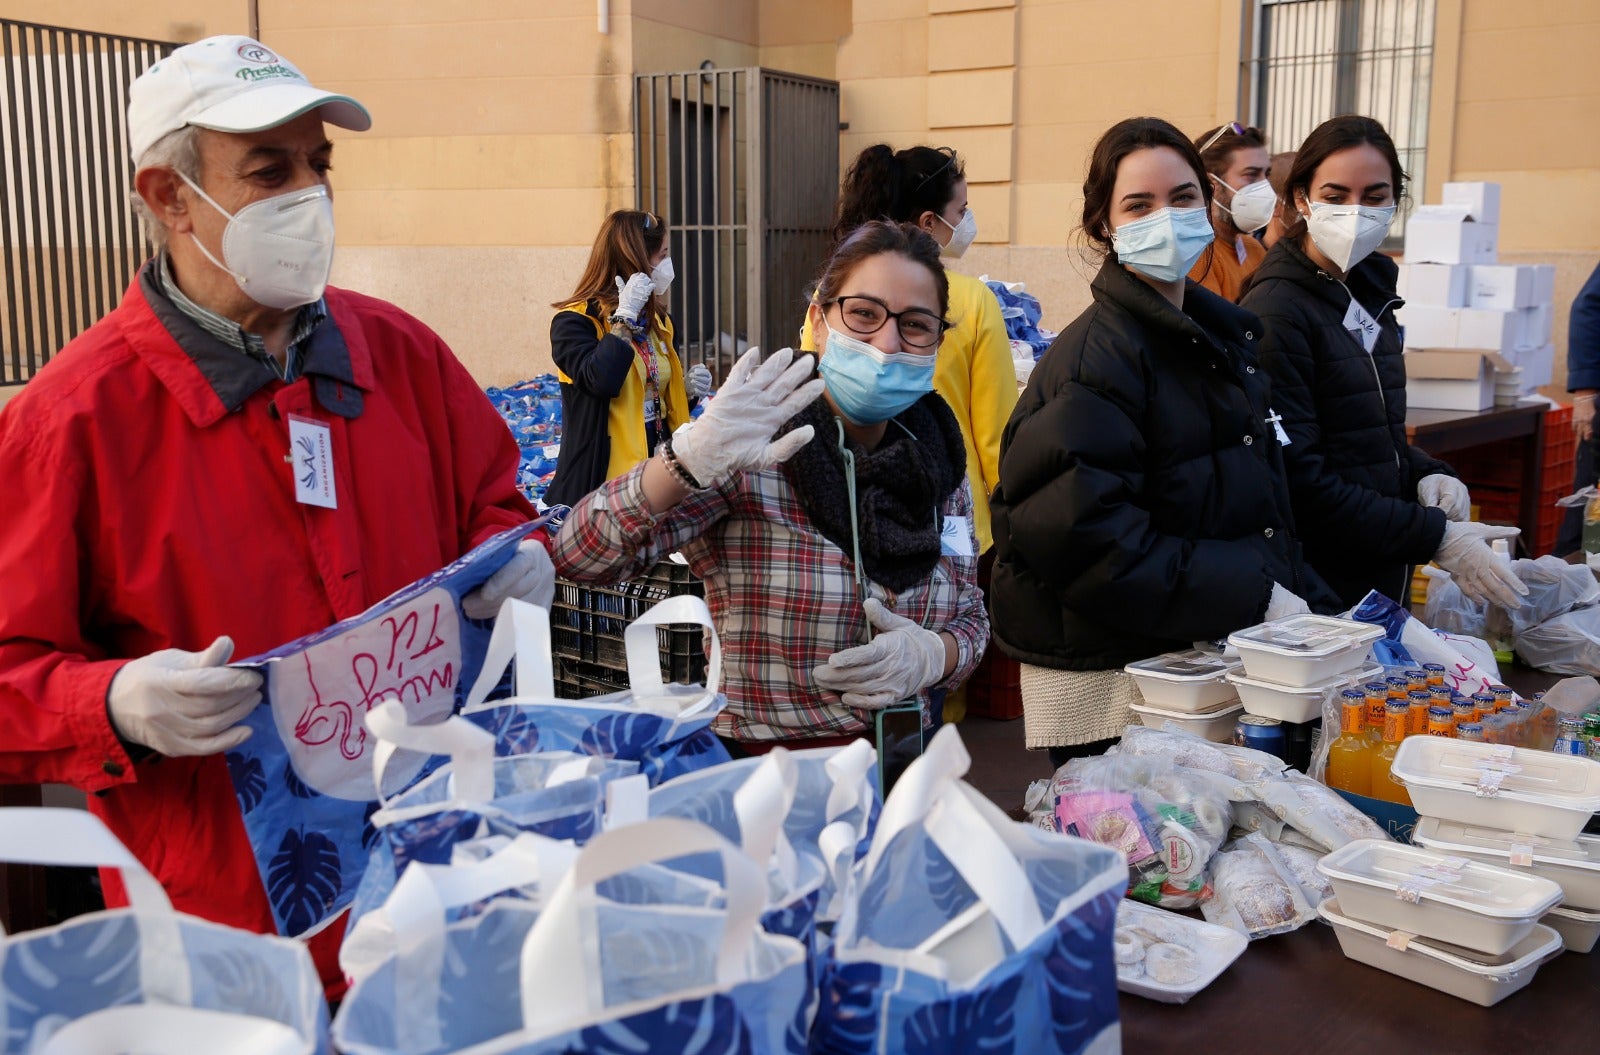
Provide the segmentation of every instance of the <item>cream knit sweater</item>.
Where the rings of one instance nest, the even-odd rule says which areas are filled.
[[[1047,668],[1025,664],[1021,665],[1020,684],[1024,713],[1026,747],[1045,748],[1078,744],[1119,737],[1133,716],[1129,708],[1142,699],[1132,678],[1121,670],[1084,671]]]

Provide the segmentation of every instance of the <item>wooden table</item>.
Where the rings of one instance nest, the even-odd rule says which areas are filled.
[[[1509,440],[1520,440],[1522,473],[1518,527],[1522,530],[1521,544],[1525,552],[1538,533],[1539,497],[1542,483],[1545,418],[1550,405],[1539,401],[1524,401],[1512,407],[1496,407],[1479,412],[1409,409],[1406,418],[1406,434],[1409,443],[1448,462],[1448,452]]]

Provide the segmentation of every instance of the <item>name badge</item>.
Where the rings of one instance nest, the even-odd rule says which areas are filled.
[[[948,556],[969,557],[974,556],[974,544],[968,517],[945,517],[941,534],[941,553]]]
[[[1363,347],[1367,353],[1371,354],[1377,342],[1379,328],[1377,322],[1353,297],[1343,319],[1343,326]]]
[[[301,416],[290,415],[289,420],[292,465],[296,500],[301,503],[331,509],[337,508],[330,426]]]

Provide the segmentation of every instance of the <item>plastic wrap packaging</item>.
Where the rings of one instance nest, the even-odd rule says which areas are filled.
[[[1309,904],[1315,906],[1333,895],[1332,885],[1317,868],[1317,863],[1324,854],[1290,843],[1275,842],[1274,846],[1280,860],[1299,884]]]
[[[1515,653],[1527,664],[1554,673],[1600,675],[1600,607],[1588,607],[1575,610],[1549,620],[1516,636]],[[1588,568],[1578,566],[1577,570],[1593,575]]]
[[[1315,918],[1315,910],[1307,900],[1301,887],[1270,842],[1257,833],[1245,836],[1227,845],[1211,862],[1213,896],[1201,904],[1201,911],[1207,921],[1234,929],[1253,940],[1297,929]]]
[[[1205,872],[1207,862],[1226,838],[1232,823],[1229,801],[1205,774],[1174,765],[1164,757],[1116,753],[1070,761],[1055,780],[1055,816],[1060,831],[1119,849],[1128,857],[1131,897],[1168,908],[1192,907],[1207,896]]]

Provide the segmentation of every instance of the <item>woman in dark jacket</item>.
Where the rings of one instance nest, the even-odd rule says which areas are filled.
[[[1084,187],[1083,230],[1107,258],[1091,287],[1094,303],[1060,335],[1036,368],[1005,432],[993,514],[997,555],[992,606],[993,633],[1003,649],[1021,662],[1027,745],[1051,748],[1053,761],[1104,750],[1120,733],[1138,696],[1123,665],[1299,610],[1333,599],[1301,562],[1264,373],[1256,365],[1257,320],[1184,277],[1211,238],[1208,179],[1192,143],[1166,121],[1139,117],[1115,125],[1096,145]]]
[[[1292,442],[1284,451],[1297,521],[1308,561],[1349,607],[1375,589],[1404,604],[1408,602],[1410,565],[1438,559],[1470,597],[1490,596],[1514,607],[1523,586],[1491,553],[1487,539],[1515,536],[1516,531],[1469,523],[1470,495],[1448,466],[1406,442],[1406,381],[1399,327],[1395,318],[1397,265],[1374,251],[1386,236],[1405,177],[1390,137],[1376,120],[1348,114],[1322,123],[1299,150],[1286,184],[1284,215],[1300,218],[1271,250],[1240,300],[1265,326],[1261,357],[1272,379],[1273,403]]]

